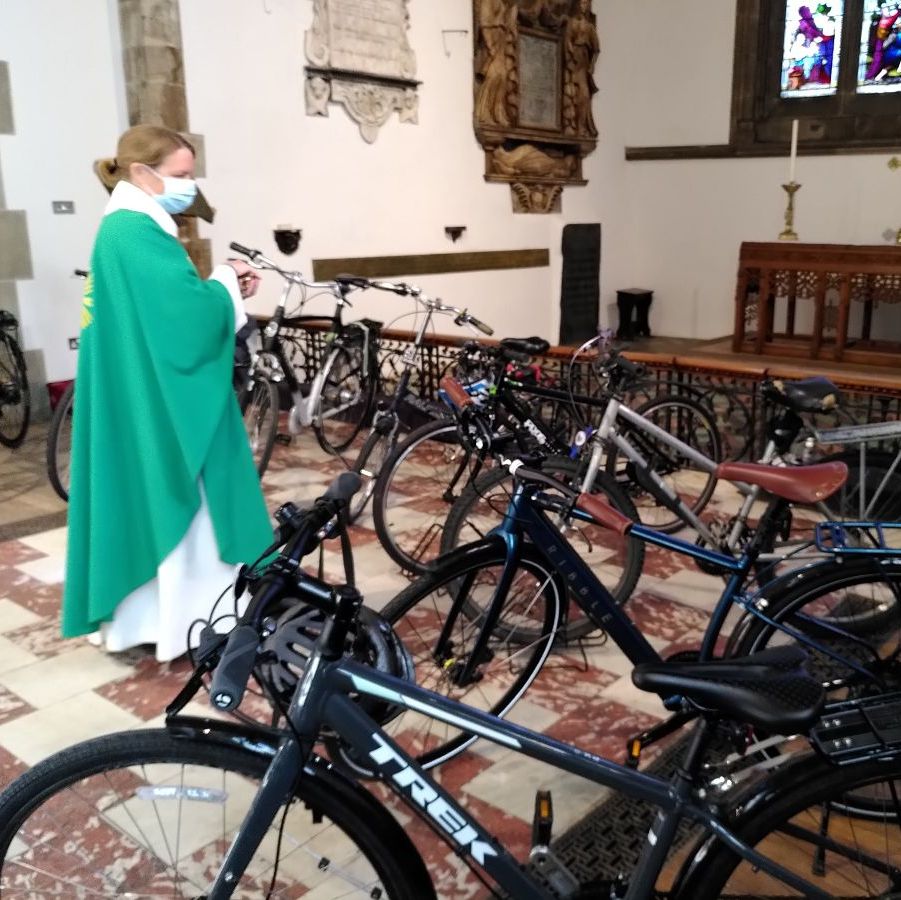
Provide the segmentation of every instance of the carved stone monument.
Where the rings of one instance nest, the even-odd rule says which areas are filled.
[[[515,212],[554,212],[560,210],[560,197],[565,184],[586,184],[582,176],[582,158],[595,149],[598,133],[591,113],[592,96],[598,90],[592,75],[600,48],[590,0],[473,0],[475,41],[474,76],[474,126],[476,135],[485,152],[485,180],[510,183]]]
[[[401,122],[417,123],[418,104],[415,57],[406,36],[409,28],[408,0],[315,0],[312,28],[306,34],[305,47],[307,58],[305,94],[307,114],[328,116],[330,102],[341,103],[353,120],[358,123],[363,138],[370,143],[375,141],[379,129],[396,109]]]

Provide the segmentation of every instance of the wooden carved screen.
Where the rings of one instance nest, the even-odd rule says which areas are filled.
[[[583,185],[582,159],[596,147],[598,133],[592,114],[592,98],[597,89],[592,73],[600,50],[591,0],[473,0],[475,41],[474,77],[474,125],[476,135],[485,152],[485,178],[489,181],[510,183],[516,212],[559,212],[562,189],[567,184]]]

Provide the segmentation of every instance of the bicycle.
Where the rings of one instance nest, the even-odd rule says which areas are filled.
[[[494,331],[465,309],[445,304],[440,299],[428,297],[418,287],[403,283],[372,282],[371,286],[412,298],[423,313],[413,338],[403,352],[396,385],[388,399],[379,403],[374,414],[369,432],[358,454],[349,468],[363,477],[363,486],[349,508],[350,521],[355,521],[362,513],[373,494],[379,476],[387,460],[397,446],[404,423],[402,413],[411,396],[411,384],[419,359],[419,352],[428,329],[435,315],[451,315],[456,326],[467,326],[489,336]]]
[[[24,440],[30,422],[30,390],[28,381],[26,364],[19,340],[19,322],[11,312],[0,309],[0,444],[14,449],[20,446]]]
[[[168,708],[166,728],[123,733],[76,745],[39,764],[11,784],[0,797],[0,887],[40,895],[57,886],[90,892],[156,892],[221,900],[251,891],[282,895],[359,896],[412,900],[436,897],[426,866],[406,832],[359,781],[379,779],[475,872],[518,900],[548,900],[552,897],[650,897],[669,858],[677,873],[668,896],[698,900],[741,892],[770,897],[779,886],[807,897],[886,896],[899,889],[901,742],[874,723],[899,720],[901,696],[824,707],[823,689],[802,671],[803,654],[783,648],[743,659],[704,664],[666,663],[639,666],[632,678],[641,689],[657,693],[695,725],[681,765],[670,780],[635,770],[480,712],[411,684],[404,650],[377,619],[363,623],[361,595],[350,585],[333,586],[303,573],[298,564],[319,542],[317,535],[336,515],[343,544],[342,513],[359,481],[346,476],[307,512],[286,515],[291,526],[285,547],[257,581],[250,604],[231,635],[207,638],[192,677]],[[631,880],[582,885],[551,851],[547,803],[537,802],[530,872],[385,732],[383,726],[403,709],[418,709],[434,720],[459,725],[506,748],[659,807]],[[266,684],[268,664],[296,671],[283,729],[181,715],[211,671],[210,699],[220,711],[237,708],[252,673]],[[811,752],[786,757],[775,772],[753,766],[737,789],[724,775],[704,769],[710,743],[722,732],[742,747],[743,723],[771,733],[810,733]],[[291,596],[322,616],[300,672],[291,654],[259,652],[280,633],[267,612]],[[677,828],[686,819],[702,829],[683,859],[669,857]],[[871,801],[866,829],[846,798],[865,794]],[[320,740],[331,750],[330,764],[314,751]]]
[[[527,468],[520,460],[506,461],[518,479],[504,519],[487,537],[451,552],[428,574],[406,588],[381,611],[413,654],[417,683],[483,704],[494,715],[506,715],[535,679],[554,647],[571,639],[566,625],[575,610],[591,628],[601,628],[634,665],[661,659],[635,627],[625,609],[558,527],[558,518],[596,521],[615,533],[684,554],[727,576],[726,584],[706,630],[699,652],[700,660],[711,659],[728,613],[738,604],[744,618],[733,630],[728,652],[742,655],[785,640],[800,641],[812,655],[816,671],[837,690],[873,689],[873,685],[901,685],[901,552],[874,540],[869,548],[819,544],[819,559],[778,575],[763,578],[759,563],[780,531],[790,503],[807,503],[840,489],[848,470],[840,461],[790,470],[757,464],[722,463],[721,475],[766,489],[772,496],[754,533],[736,557],[635,523],[598,497],[573,490],[545,473]],[[423,764],[436,765],[461,752],[474,740],[452,730],[442,736],[419,734]],[[751,587],[750,574],[754,572],[759,586]],[[465,403],[463,389],[456,402]],[[550,487],[556,497],[544,496]]]
[[[485,462],[485,453],[476,452],[461,439],[457,421],[448,419],[427,424],[409,435],[385,464],[376,485],[373,514],[377,534],[386,552],[406,573],[423,574],[438,556],[462,542],[459,533],[452,533],[452,521],[470,519],[471,504],[459,498],[465,494],[477,501],[510,480],[505,470],[487,471],[470,491],[467,486],[477,478]],[[537,338],[518,339],[506,338],[495,348],[479,348],[489,358],[483,373],[467,390],[476,394],[487,415],[493,418],[495,436],[492,446],[503,452],[538,452],[554,457],[560,474],[572,481],[582,477],[584,466],[578,457],[586,443],[573,444],[575,429],[561,428],[561,412],[576,404],[602,408],[611,396],[635,396],[641,389],[642,370],[623,357],[611,356],[605,375],[605,392],[597,397],[582,396],[521,377],[509,370],[548,350],[548,342]],[[603,490],[625,514],[638,516],[624,490],[617,491],[611,479],[594,474],[595,490]],[[715,424],[704,408],[692,406],[698,432],[707,432],[711,442],[717,441]],[[635,571],[614,592],[626,599],[640,574],[640,560],[634,561]],[[683,400],[664,394],[650,401],[654,409],[665,409],[675,402],[684,410]],[[429,501],[411,495],[411,484],[416,488],[426,482]],[[542,415],[541,404],[555,404],[556,416],[548,418]],[[416,513],[416,528],[410,528],[411,504]],[[485,521],[496,521],[499,515],[488,515]],[[592,540],[586,538],[586,552]]]
[[[305,280],[300,273],[285,271],[258,251],[233,242],[229,248],[246,257],[253,268],[274,271],[284,279],[284,285],[275,310],[263,330],[261,350],[253,356],[245,375],[245,385],[240,402],[260,475],[266,471],[279,431],[280,389],[283,384],[293,403],[288,416],[288,433],[294,435],[311,426],[324,452],[336,454],[347,448],[362,428],[373,406],[377,379],[377,346],[380,324],[367,320],[345,324],[342,311],[351,304],[347,296],[355,290],[379,286],[390,291],[387,285],[352,276],[340,276],[333,281],[317,282]],[[324,321],[329,322],[324,357],[313,363],[309,380],[303,383],[298,377],[299,365],[289,341],[281,332],[285,329],[299,328]],[[286,315],[286,309],[294,287],[301,291],[315,290],[331,294],[335,300],[335,309],[330,319],[320,315]],[[308,297],[302,292],[298,311],[302,311]]]

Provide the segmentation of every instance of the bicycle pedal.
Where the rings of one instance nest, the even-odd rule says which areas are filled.
[[[292,440],[292,436],[289,434],[279,433],[276,437],[276,443],[283,445],[289,445]]]
[[[546,790],[538,790],[536,794],[532,833],[532,847],[530,853],[530,863],[544,878],[559,898],[575,898],[580,890],[579,882],[565,865],[550,848],[553,823],[553,808],[551,792]]]

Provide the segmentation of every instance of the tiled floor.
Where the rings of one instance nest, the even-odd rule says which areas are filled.
[[[159,721],[163,708],[179,687],[188,668],[184,661],[162,666],[142,649],[109,656],[82,639],[62,641],[57,632],[66,537],[63,527],[0,544],[0,784],[57,749],[91,736]],[[554,657],[510,718],[603,755],[621,758],[627,737],[651,725],[664,713],[657,699],[632,687],[628,662],[616,648],[594,638],[582,647]],[[535,789],[553,789],[558,833],[602,800],[602,793],[587,783],[480,741],[472,751],[444,766],[439,779],[467,802],[478,819],[521,857],[527,856]],[[663,653],[696,645],[721,584],[669,553],[649,549],[648,565],[629,609],[653,645]],[[326,458],[311,439],[296,440],[292,447],[278,446],[264,484],[271,509],[287,499],[301,502],[319,495],[341,464]],[[378,609],[408,583],[380,548],[367,515],[353,533],[359,584],[364,586],[367,603]],[[477,897],[477,887],[460,876],[458,859],[442,844],[429,840],[422,843],[431,872],[444,898]],[[337,557],[330,553],[330,572],[335,564]]]

